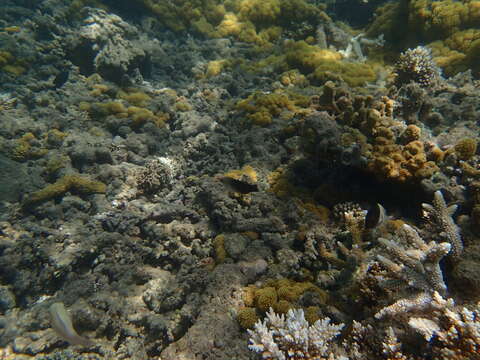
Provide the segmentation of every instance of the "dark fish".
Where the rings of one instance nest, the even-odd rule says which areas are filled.
[[[386,217],[386,213],[384,207],[377,203],[368,210],[365,220],[365,227],[368,229],[373,229],[384,221]]]
[[[258,187],[257,184],[252,184],[245,181],[234,179],[230,177],[222,177],[221,179],[222,183],[228,187],[233,191],[245,194],[258,191]]]
[[[69,77],[69,71],[67,70],[65,70],[56,75],[55,79],[53,80],[54,88],[56,89],[62,87],[67,81]]]

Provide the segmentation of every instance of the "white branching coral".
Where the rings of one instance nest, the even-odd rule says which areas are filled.
[[[442,194],[440,191],[435,191],[432,205],[424,203],[422,205],[424,212],[424,216],[432,223],[438,226],[441,230],[440,237],[451,244],[451,251],[449,256],[453,261],[457,261],[463,251],[463,245],[459,229],[452,217],[457,209],[457,205],[451,205],[447,207],[446,203]]]
[[[254,330],[249,330],[249,349],[262,354],[262,358],[271,360],[304,359],[320,360],[327,359],[333,359],[334,353],[332,349],[332,340],[338,335],[345,324],[334,325],[330,323],[330,319],[326,318],[318,320],[312,325],[307,322],[302,309],[290,309],[286,316],[275,314],[271,307],[264,321],[258,321],[255,325]],[[341,360],[341,358],[336,357],[336,359]]]
[[[385,246],[391,258],[389,258],[377,254],[377,258],[380,262],[387,270],[390,276],[394,281],[389,280],[384,283],[387,285],[394,285],[401,288],[402,283],[407,285],[413,292],[414,296],[402,299],[378,312],[375,317],[380,318],[386,315],[394,315],[415,309],[420,309],[426,306],[429,302],[434,291],[437,291],[442,294],[446,292],[446,288],[439,262],[450,250],[451,246],[448,242],[438,243],[433,241],[426,243],[414,228],[405,224],[399,232],[398,241],[394,241],[381,238],[378,241]],[[406,248],[401,244],[402,242],[411,247]]]
[[[453,299],[445,299],[437,292],[435,292],[430,306],[431,310],[423,317],[411,317],[408,322],[410,327],[425,337],[430,344],[431,350],[435,358],[440,358],[446,360],[456,360],[461,359],[480,360],[480,304],[476,305],[475,309],[471,310],[464,307],[456,307]]]

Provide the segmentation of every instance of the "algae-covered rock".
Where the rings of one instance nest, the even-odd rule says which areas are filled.
[[[65,193],[70,191],[85,195],[96,193],[106,193],[106,184],[99,181],[91,180],[85,177],[75,174],[70,175],[66,175],[58,180],[54,183],[48,185],[42,189],[35,192],[30,195],[25,202],[23,206],[28,206],[38,204],[64,195]]]

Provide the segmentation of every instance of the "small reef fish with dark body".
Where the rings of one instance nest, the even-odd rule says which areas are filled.
[[[69,71],[66,70],[61,72],[54,78],[53,83],[53,88],[56,89],[60,88],[61,87],[68,81],[69,75]]]
[[[243,194],[247,194],[253,192],[257,192],[258,190],[258,185],[249,183],[246,181],[235,179],[228,177],[219,177],[220,181],[228,188],[232,191],[234,192],[238,192]]]
[[[372,229],[376,227],[384,222],[386,218],[386,213],[385,209],[381,205],[377,203],[370,208],[367,213],[365,221],[365,225],[367,229]]]
[[[50,306],[49,310],[51,318],[51,323],[52,327],[59,336],[63,339],[68,342],[72,345],[79,345],[87,347],[93,346],[94,342],[89,339],[82,337],[78,335],[74,328],[69,314],[65,308],[64,303],[55,303]]]

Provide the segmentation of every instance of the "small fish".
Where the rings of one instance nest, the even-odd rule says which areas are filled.
[[[52,327],[55,331],[60,337],[68,342],[73,345],[80,345],[88,347],[93,346],[94,342],[77,334],[74,328],[69,314],[65,308],[64,303],[55,303],[50,306],[49,310],[51,318],[51,323]]]
[[[387,218],[385,208],[384,210],[383,206],[377,203],[368,210],[365,221],[365,227],[368,229],[372,229],[382,224],[386,219]]]
[[[220,177],[220,181],[228,188],[232,191],[237,192],[244,194],[247,194],[253,192],[257,192],[258,190],[258,185],[256,184],[249,183],[246,181],[244,181],[228,177]]]
[[[67,81],[69,77],[69,71],[67,70],[65,71],[63,71],[56,75],[56,76],[53,81],[53,85],[54,89],[56,89],[62,87]]]

